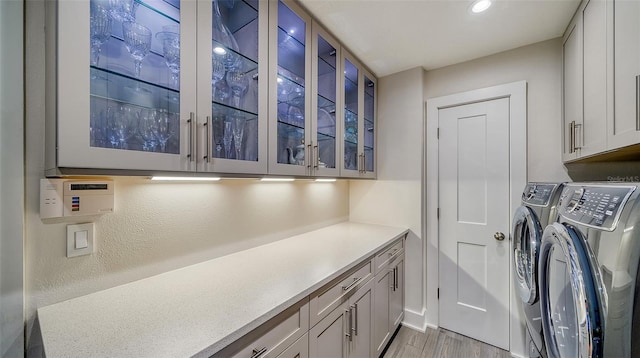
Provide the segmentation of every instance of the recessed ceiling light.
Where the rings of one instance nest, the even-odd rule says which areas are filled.
[[[223,48],[218,46],[212,49],[215,54],[221,55],[225,55],[226,54],[226,50]]]
[[[471,7],[471,11],[474,13],[480,13],[486,10],[490,7],[492,3],[491,0],[477,0],[472,3]]]

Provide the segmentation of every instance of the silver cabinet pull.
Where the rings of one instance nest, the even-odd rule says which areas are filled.
[[[351,330],[351,323],[352,325],[351,318],[351,313],[350,309],[346,309],[344,313],[349,315],[348,324],[347,331],[346,329],[345,336],[350,340],[348,341],[352,341]]]
[[[569,153],[574,153],[575,151],[575,121],[571,121],[569,124]]]
[[[346,286],[342,286],[342,290],[345,291],[347,291],[356,285],[361,278],[357,277],[355,278],[353,278],[353,282],[350,284]]]
[[[204,158],[208,164],[209,163],[211,162],[212,145],[211,140],[211,134],[212,128],[210,122],[211,124],[211,118],[210,116],[206,116],[206,121],[204,124],[206,131],[206,152]]]
[[[390,289],[392,289],[395,293],[396,280],[395,269],[396,271],[395,266],[393,269],[389,270],[389,273],[391,273],[393,278],[393,281],[391,285],[390,284]]]
[[[640,75],[639,75],[637,76],[636,77],[636,130],[640,132]]]
[[[189,142],[188,144],[189,148],[187,156],[188,157],[190,162],[193,162],[195,159],[192,153],[193,147],[193,124],[195,116],[195,112],[190,112],[189,119],[188,118],[187,122],[189,125]]]
[[[252,350],[252,354],[250,358],[257,358],[259,357],[267,351],[267,347],[264,347],[260,349],[254,349]]]
[[[355,314],[354,321],[354,333],[357,337],[358,333],[358,306],[356,302],[353,306]]]
[[[319,152],[318,145],[316,145],[312,148],[314,148],[314,169],[319,169]]]
[[[395,249],[387,255],[389,255],[389,257],[390,257],[394,256],[399,250],[397,247],[396,249]]]
[[[399,287],[399,268],[400,267],[396,266],[396,271],[395,288],[398,289]]]
[[[581,149],[583,145],[581,137],[579,135],[578,137],[578,129],[582,130],[582,124],[578,123],[575,123],[574,126],[574,151],[578,150],[576,149]],[[580,137],[580,145],[577,145],[579,137]]]
[[[494,239],[498,241],[503,241],[505,238],[505,234],[501,232],[496,232],[494,235]]]
[[[312,157],[311,159],[312,154],[311,152],[312,144],[308,144],[307,147],[307,151],[305,154],[305,161],[308,163],[307,166],[308,169],[311,169],[312,165]]]

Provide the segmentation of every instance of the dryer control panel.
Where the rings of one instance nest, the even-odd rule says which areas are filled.
[[[560,199],[559,206],[559,214],[571,221],[591,227],[611,231],[615,230],[621,213],[627,201],[636,188],[635,186],[586,186],[570,185],[565,188]]]
[[[528,183],[525,188],[522,195],[522,202],[528,205],[537,206],[545,206],[549,205],[550,198],[552,197],[558,186],[558,184],[538,183]]]

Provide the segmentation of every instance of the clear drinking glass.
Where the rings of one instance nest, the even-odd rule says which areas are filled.
[[[109,12],[113,19],[123,22],[131,22],[135,21],[135,11],[138,5],[135,0],[109,0]]]
[[[91,4],[90,11],[90,34],[91,56],[91,65],[96,66],[98,65],[101,46],[111,37],[112,27],[112,18],[106,9],[98,5]]]
[[[244,73],[240,71],[236,70],[227,71],[226,79],[227,83],[231,89],[232,94],[233,98],[233,104],[236,108],[240,108],[240,100],[245,94],[249,85],[249,81],[248,76]]]
[[[167,141],[171,138],[175,131],[175,126],[173,122],[173,117],[166,109],[160,109],[156,111],[155,116],[156,136],[159,142],[160,146],[160,151],[164,153],[166,151],[166,147]]]
[[[244,132],[245,124],[246,120],[241,117],[234,117],[233,120],[233,130],[234,144],[236,152],[236,158],[234,159],[240,160],[241,158],[242,143]]]
[[[154,152],[157,146],[158,142],[156,123],[155,124],[156,116],[156,111],[151,109],[143,109],[138,112],[138,131],[143,142],[143,151],[149,151]]]
[[[165,59],[165,62],[171,73],[172,82],[175,87],[179,87],[180,59],[180,39],[179,26],[175,25],[170,25],[166,26],[163,26],[163,31],[156,34],[156,38],[163,42],[163,55]]]
[[[233,138],[233,122],[229,120],[225,120],[224,122],[223,139],[223,143],[225,150],[225,158],[230,159],[231,157],[231,145]]]
[[[152,33],[150,29],[143,25],[133,22],[123,22],[123,34],[125,46],[130,54],[134,59],[135,69],[134,73],[136,78],[140,78],[141,65],[143,60],[150,51],[152,38]]]

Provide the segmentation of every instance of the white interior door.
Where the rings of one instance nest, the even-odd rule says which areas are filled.
[[[502,98],[443,109],[439,109],[439,200],[440,216],[439,248],[440,325],[445,328],[504,349],[509,350],[509,224],[510,220],[509,169],[509,98]],[[502,233],[504,238],[501,242],[494,238]]]

